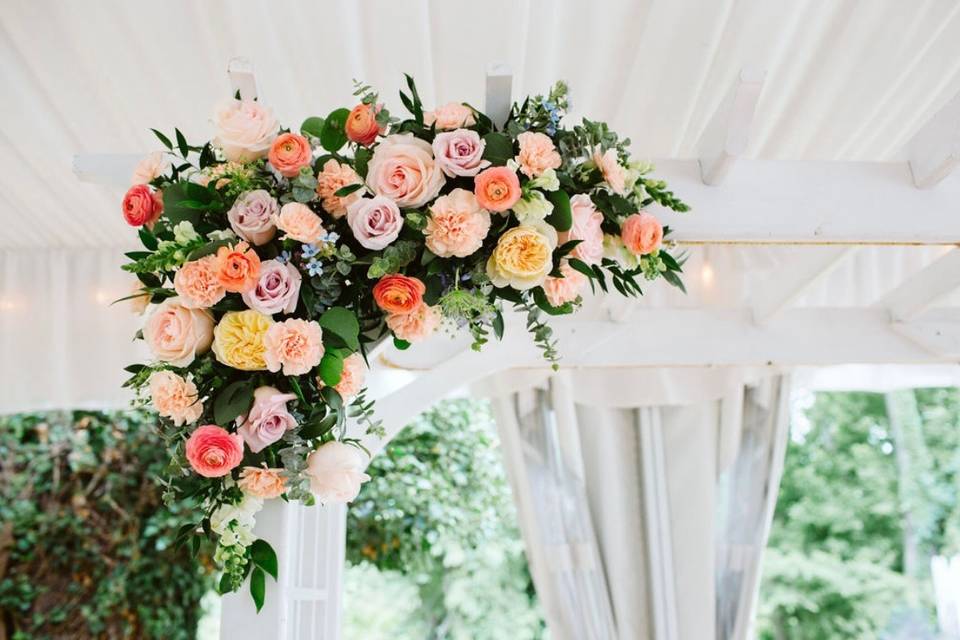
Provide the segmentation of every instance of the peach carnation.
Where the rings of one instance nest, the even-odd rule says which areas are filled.
[[[150,376],[148,384],[152,404],[160,416],[170,418],[176,426],[194,423],[202,416],[203,406],[200,401],[197,387],[191,380],[187,380],[173,372],[164,370],[155,372]]]
[[[485,210],[497,212],[504,212],[510,209],[520,198],[522,194],[518,178],[515,171],[507,167],[492,167],[481,172],[475,178],[475,192],[478,203]]]
[[[599,148],[593,152],[593,161],[601,172],[603,179],[609,186],[614,193],[622,195],[625,193],[626,171],[619,163],[617,150],[612,148],[601,154]]]
[[[491,221],[489,213],[480,207],[474,194],[467,190],[458,188],[437,199],[430,208],[430,216],[424,229],[426,244],[430,251],[441,257],[465,257],[471,255],[480,248],[490,229]]]
[[[345,358],[340,380],[334,387],[344,400],[348,400],[360,393],[364,386],[367,369],[366,362],[360,354],[354,353]],[[318,376],[317,381],[318,386],[323,387],[325,382]]]
[[[424,124],[427,126],[435,125],[436,130],[451,130],[474,125],[476,122],[473,110],[463,104],[453,102],[437,107],[434,111],[424,113]]]
[[[134,170],[131,179],[131,185],[148,184],[157,178],[165,174],[170,169],[170,163],[163,152],[157,151],[149,154],[139,161]]]
[[[190,308],[208,308],[219,302],[225,295],[226,291],[218,276],[218,265],[217,258],[211,255],[184,264],[176,273],[174,279],[174,286],[183,306]]]
[[[286,479],[282,474],[284,469],[276,468],[266,468],[247,466],[241,469],[237,485],[244,493],[260,499],[272,499],[281,496],[286,489]]]
[[[320,217],[307,206],[298,202],[290,202],[282,206],[279,214],[274,221],[275,225],[289,238],[305,244],[314,244],[322,238],[325,232],[322,226]]]
[[[587,282],[586,276],[571,267],[565,260],[560,268],[563,277],[547,277],[543,285],[544,292],[549,303],[554,306],[560,306],[568,302],[572,302],[579,296]]]
[[[308,321],[300,319],[289,319],[273,324],[266,332],[264,338],[265,351],[264,356],[268,370],[276,372],[283,368],[283,374],[289,376],[305,374],[318,365],[324,353],[321,326],[315,321]]]
[[[517,138],[520,150],[516,159],[520,167],[520,171],[530,178],[538,177],[545,171],[549,169],[558,169],[562,163],[561,156],[557,151],[553,142],[546,134],[526,131],[520,134]]]
[[[316,191],[321,200],[322,205],[325,211],[335,218],[341,218],[346,214],[348,206],[360,198],[363,189],[359,189],[345,196],[336,196],[335,194],[339,189],[352,184],[363,184],[362,179],[350,165],[340,163],[335,159],[328,159],[317,177],[317,184]]]
[[[438,307],[421,303],[419,307],[408,313],[402,314],[391,314],[386,317],[386,324],[398,339],[413,343],[420,342],[433,334],[439,326],[441,321],[441,314]]]
[[[205,425],[196,429],[187,440],[185,447],[185,452],[188,462],[195,472],[204,477],[221,477],[227,474],[241,462],[243,455],[243,438],[238,434],[232,434],[217,425]]]

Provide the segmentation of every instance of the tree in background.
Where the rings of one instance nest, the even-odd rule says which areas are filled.
[[[928,565],[933,554],[957,552],[960,466],[960,395],[956,389],[925,389],[891,393],[817,393],[793,428],[764,569],[759,622],[760,637],[780,640],[895,637],[932,638],[932,604]]]
[[[347,559],[355,567],[348,570],[346,602],[347,638],[435,639],[472,640],[532,640],[542,637],[544,626],[529,576],[489,405],[478,400],[460,399],[441,402],[407,426],[371,464],[371,479],[348,512]],[[351,597],[351,575],[367,581],[375,579],[363,565],[372,565],[385,574],[380,578],[394,599],[386,607],[409,607],[410,592],[402,584],[415,584],[422,627],[409,618],[397,621],[380,636],[370,629],[370,620],[364,612],[371,606],[369,588],[358,592],[357,598]],[[355,620],[362,634],[350,636],[351,620]]]
[[[167,640],[193,640],[200,612],[200,599],[213,585],[208,571],[184,549],[174,549],[172,543],[180,526],[189,521],[190,504],[178,503],[166,508],[162,503],[162,489],[155,481],[169,458],[155,427],[155,418],[144,412],[62,412],[0,416],[0,638],[20,639],[65,638],[153,638]]]

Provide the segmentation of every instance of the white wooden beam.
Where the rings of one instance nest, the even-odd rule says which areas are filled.
[[[250,59],[243,57],[234,57],[229,61],[227,70],[230,80],[233,94],[239,93],[242,100],[253,100],[257,99],[258,95],[257,85],[254,73],[253,64]]]
[[[488,67],[486,75],[486,88],[484,112],[493,122],[498,127],[503,126],[509,114],[512,102],[512,69],[506,64],[494,64]]]
[[[960,92],[919,130],[907,145],[909,162],[916,188],[929,188],[940,182],[949,175],[960,162]]]
[[[133,172],[138,162],[142,159],[144,154],[115,154],[95,153],[93,154],[78,154],[73,157],[73,170],[78,179],[85,182],[125,188],[130,186]]]
[[[751,293],[751,304],[756,322],[765,323],[793,303],[855,251],[855,247],[839,246],[813,246],[800,249],[790,260],[790,268],[763,283]]]
[[[767,71],[761,69],[745,68],[740,73],[736,81],[710,120],[701,136],[698,148],[701,177],[704,184],[711,185],[718,185],[724,180],[737,158],[745,152],[749,142],[750,130]]]
[[[960,287],[960,249],[952,249],[920,271],[907,279],[879,300],[875,306],[888,309],[893,320],[902,321],[910,320],[928,308],[939,299]]]
[[[960,309],[939,309],[928,312],[914,320],[909,322],[895,322],[892,326],[894,330],[923,348],[933,356],[955,361],[960,357]]]

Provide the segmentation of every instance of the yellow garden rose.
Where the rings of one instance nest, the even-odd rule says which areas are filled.
[[[557,245],[557,231],[548,224],[540,221],[534,223],[524,224],[509,230],[500,239],[486,266],[487,273],[495,287],[509,286],[519,290],[527,290],[542,284],[553,268],[552,253]]]
[[[264,336],[267,330],[273,323],[270,317],[253,310],[226,313],[214,330],[213,351],[218,361],[228,366],[242,370],[266,370]]]

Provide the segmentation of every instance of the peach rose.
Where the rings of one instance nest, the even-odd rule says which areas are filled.
[[[435,125],[436,130],[449,130],[472,126],[477,123],[473,112],[470,108],[463,104],[457,103],[449,103],[436,108],[433,112],[424,112],[424,124],[427,126]]]
[[[362,103],[355,106],[350,112],[345,124],[345,132],[349,140],[363,146],[372,145],[380,131],[380,127],[376,120],[380,107]]]
[[[422,302],[419,307],[408,313],[402,314],[391,314],[386,317],[386,324],[398,339],[413,343],[420,342],[433,334],[439,326],[441,321],[441,314],[438,307],[430,306]]]
[[[208,311],[188,308],[180,303],[176,297],[167,299],[160,303],[148,319],[143,330],[144,341],[156,358],[177,367],[185,367],[192,363],[197,355],[206,351],[210,348],[213,338],[213,317]]]
[[[163,205],[162,198],[159,192],[155,192],[148,186],[144,184],[138,184],[131,187],[126,193],[122,202],[122,210],[124,219],[129,225],[137,227],[146,226],[150,227],[158,220],[163,211]]]
[[[242,461],[243,453],[243,438],[238,434],[232,434],[217,425],[205,425],[196,429],[187,440],[185,447],[185,452],[188,462],[195,472],[204,477],[212,478],[225,476]]]
[[[140,280],[135,278],[131,287],[130,294],[132,297],[128,298],[128,304],[131,312],[137,315],[141,315],[146,311],[151,300],[151,295],[144,289],[144,285]]]
[[[223,285],[218,277],[218,265],[216,256],[209,255],[198,260],[185,263],[176,273],[174,279],[174,286],[183,306],[190,308],[209,308],[222,300],[226,293]]]
[[[310,480],[311,491],[322,504],[346,503],[355,499],[359,493],[362,484],[371,478],[364,472],[365,460],[359,448],[337,441],[331,441],[324,444],[307,457],[307,469],[303,472]]]
[[[131,184],[136,185],[147,184],[166,173],[170,168],[170,163],[163,152],[157,151],[149,154],[139,161],[133,172],[131,179]]]
[[[424,283],[418,279],[400,274],[393,274],[382,277],[373,288],[373,296],[376,303],[387,314],[408,313],[417,308],[422,302],[422,297],[426,290]]]
[[[651,253],[660,247],[663,237],[663,229],[661,223],[652,215],[645,213],[636,213],[628,217],[621,226],[621,238],[626,248],[635,255],[643,255]]]
[[[310,166],[312,162],[312,151],[309,141],[303,136],[290,132],[279,135],[273,142],[268,153],[268,159],[271,165],[283,176],[290,178],[296,177],[302,167]]]
[[[577,194],[570,199],[572,216],[572,224],[570,230],[559,234],[559,245],[571,240],[582,240],[569,255],[589,264],[599,264],[604,254],[602,223],[604,214],[597,210],[589,196],[585,194]]]
[[[151,374],[148,383],[152,404],[160,416],[170,418],[176,427],[195,422],[201,417],[203,410],[196,385],[192,382],[170,371],[157,371]]]
[[[348,400],[360,393],[364,386],[367,369],[366,362],[360,354],[354,353],[345,358],[340,381],[334,387],[344,400]],[[324,386],[323,378],[317,377],[317,383],[320,387]]]
[[[254,400],[248,414],[238,417],[236,421],[238,432],[252,452],[257,453],[282,438],[285,432],[296,427],[297,422],[293,415],[289,413],[286,403],[297,398],[295,394],[282,394],[275,388],[268,386],[260,386],[254,392]]]
[[[260,259],[256,253],[244,240],[232,246],[224,246],[219,248],[216,254],[214,263],[218,280],[226,291],[238,293],[249,291],[257,285],[260,269]]]
[[[361,246],[371,250],[382,250],[396,240],[403,226],[404,220],[398,207],[392,200],[383,196],[376,196],[372,198],[359,199],[349,206],[347,212],[347,222],[355,238]]]
[[[439,198],[430,206],[430,216],[424,229],[426,244],[430,251],[441,257],[465,257],[471,255],[480,248],[490,229],[491,221],[489,213],[480,207],[474,194],[467,190],[458,188]]]
[[[286,237],[307,244],[314,244],[322,238],[325,232],[322,226],[320,217],[304,204],[296,202],[291,202],[284,205],[274,220],[274,224],[285,233]]]
[[[273,324],[264,335],[265,350],[264,357],[268,371],[277,372],[282,368],[284,376],[304,375],[318,365],[324,353],[321,326],[315,321],[308,321],[300,319],[289,319]]]
[[[257,246],[263,245],[273,239],[276,229],[273,221],[279,212],[279,206],[276,200],[265,190],[260,189],[246,192],[238,197],[227,214],[231,229],[241,238]]]
[[[485,143],[479,136],[477,132],[465,129],[459,129],[454,131],[437,134],[432,144],[432,148],[437,164],[448,177],[464,176],[471,177],[490,165],[490,161],[481,159],[485,148]]]
[[[520,166],[520,171],[530,178],[534,178],[539,176],[548,169],[558,169],[562,163],[561,156],[557,151],[553,142],[546,134],[526,131],[520,134],[517,138],[520,150],[516,160]]]
[[[542,284],[553,268],[552,253],[557,245],[557,233],[554,228],[543,222],[519,225],[509,230],[500,237],[497,246],[487,262],[486,271],[495,287],[511,287],[518,290],[527,290]]]
[[[620,195],[625,193],[626,170],[619,163],[618,155],[616,149],[609,149],[601,154],[599,148],[593,152],[593,160],[602,174],[604,180],[610,187],[613,192]]]
[[[477,201],[483,209],[502,213],[511,208],[520,198],[522,194],[518,178],[515,171],[507,167],[492,167],[483,171],[475,177],[475,193]]]
[[[563,277],[547,277],[543,285],[544,292],[549,303],[554,306],[560,306],[568,302],[574,301],[580,294],[587,282],[586,276],[571,267],[565,260],[560,268]]]
[[[340,163],[335,159],[328,159],[317,177],[317,184],[316,191],[321,200],[323,208],[334,218],[341,218],[346,214],[348,206],[361,197],[363,189],[359,189],[345,196],[335,196],[336,192],[343,187],[354,184],[363,184],[363,180],[350,165]]]
[[[438,194],[444,183],[444,175],[435,162],[430,144],[408,133],[391,135],[384,139],[375,150],[368,166],[367,184],[374,193],[392,199],[400,208],[415,208],[423,206]]]
[[[246,466],[241,469],[237,485],[245,494],[262,499],[272,499],[281,496],[286,489],[286,480],[283,475],[283,469],[277,468],[265,468]]]
[[[240,100],[230,100],[221,104],[214,113],[213,121],[216,131],[213,141],[214,146],[221,149],[225,158],[229,161],[240,162],[250,162],[267,155],[273,141],[277,136],[280,127],[271,110],[264,107],[256,101]]]

